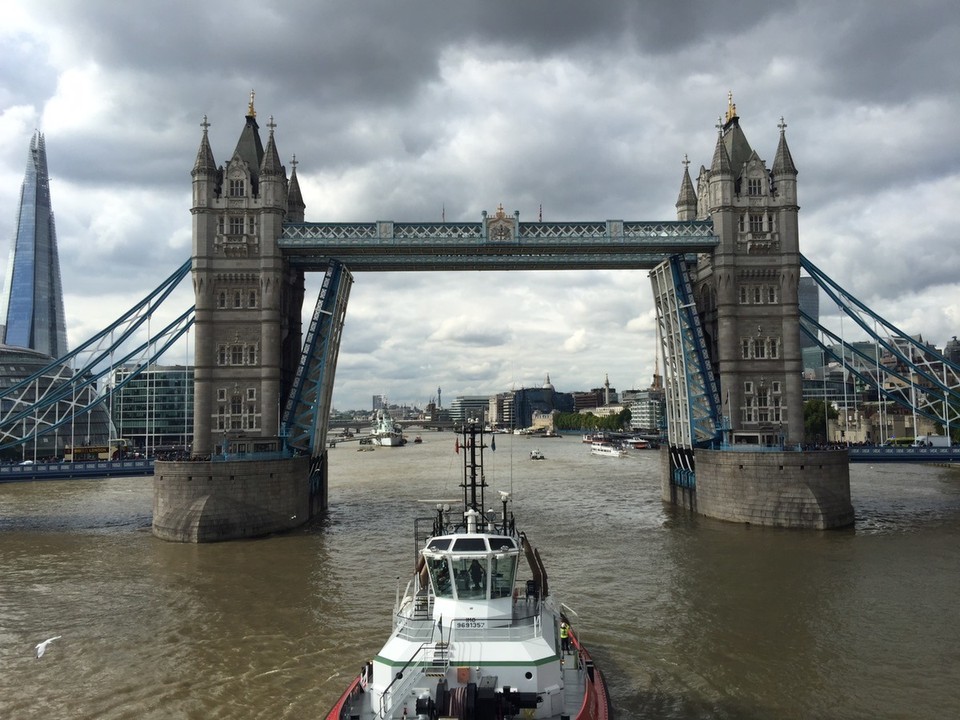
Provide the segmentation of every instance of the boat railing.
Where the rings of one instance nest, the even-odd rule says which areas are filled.
[[[394,678],[381,694],[379,712],[376,718],[385,718],[392,717],[394,698],[405,698],[425,674],[428,663],[428,651],[437,654],[436,646],[432,643],[423,643],[402,668],[395,674]]]

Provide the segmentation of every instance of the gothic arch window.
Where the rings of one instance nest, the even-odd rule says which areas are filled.
[[[229,179],[229,197],[245,197],[245,180],[241,178],[239,179]]]
[[[252,365],[256,365],[257,359],[257,350],[256,345],[248,345],[247,360],[247,364]]]
[[[231,352],[230,365],[243,365],[243,346],[238,344],[231,346]]]
[[[242,308],[241,292],[238,290],[234,292],[233,301],[233,308]]]
[[[750,177],[747,182],[747,194],[750,196],[761,196],[763,193],[763,182],[762,178],[758,178]]]
[[[248,306],[251,308],[257,308],[257,294],[256,290],[250,290],[248,297]]]
[[[218,308],[226,308],[226,295],[225,291],[220,291],[218,294],[217,304]]]

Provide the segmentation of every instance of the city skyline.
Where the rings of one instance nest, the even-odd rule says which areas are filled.
[[[944,1],[921,7],[846,7],[824,2],[782,7],[749,1],[732,10],[706,2],[644,9],[623,1],[588,7],[572,3],[462,3],[439,10],[430,2],[395,6],[288,2],[264,24],[259,2],[168,8],[147,35],[120,30],[149,20],[153,10],[93,2],[46,12],[42,4],[13,2],[1,32],[9,51],[0,86],[0,125],[9,141],[0,151],[0,238],[12,238],[26,142],[38,128],[45,134],[56,206],[69,344],[75,347],[142,297],[190,255],[189,177],[205,114],[217,164],[229,161],[252,88],[262,126],[273,118],[280,155],[289,173],[295,153],[308,221],[479,221],[481,211],[520,211],[520,220],[673,220],[686,155],[694,171],[711,160],[717,122],[731,90],[747,137],[762,159],[772,162],[782,116],[798,171],[801,251],[853,294],[905,331],[943,346],[960,326],[959,261],[952,249],[952,199],[960,189],[960,150],[952,129],[960,95],[949,58],[956,57],[957,13]],[[592,387],[606,373],[617,387],[647,387],[656,368],[653,302],[646,272],[572,271],[565,273],[359,274],[350,297],[333,401],[336,407],[366,407],[371,391],[422,404],[441,386],[445,396],[479,394],[481,388],[535,385],[548,373],[559,387]],[[193,303],[188,283],[169,301],[171,318]],[[836,309],[821,305],[823,323],[839,332]],[[310,277],[305,312],[311,312],[318,279]],[[178,348],[167,362],[182,363],[187,350]]]

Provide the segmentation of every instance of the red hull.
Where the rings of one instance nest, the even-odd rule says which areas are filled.
[[[341,720],[343,711],[348,702],[357,694],[363,691],[361,687],[361,675],[358,674],[348,687],[328,714],[325,720]]]
[[[570,631],[570,635],[574,646],[577,650],[584,666],[588,668],[588,680],[583,705],[576,716],[576,720],[609,720],[612,716],[610,700],[605,682],[600,670],[594,667],[592,657],[589,652],[580,643],[574,632]]]

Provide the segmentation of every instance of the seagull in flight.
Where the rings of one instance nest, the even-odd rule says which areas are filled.
[[[37,659],[41,658],[44,654],[47,648],[47,646],[55,640],[59,639],[63,636],[58,635],[50,638],[44,641],[37,644],[36,647]]]

